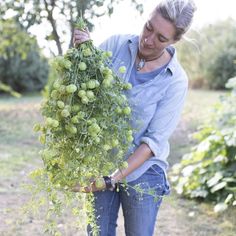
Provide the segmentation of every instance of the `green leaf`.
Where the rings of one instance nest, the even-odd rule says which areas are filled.
[[[200,189],[198,190],[193,190],[191,193],[191,197],[193,198],[197,198],[201,197],[202,198],[206,198],[208,195],[208,191]]]
[[[216,206],[215,204],[214,211],[215,212],[217,213],[225,211],[228,207],[228,205],[224,203],[218,203]]]
[[[226,204],[228,204],[232,199],[234,195],[232,193],[228,195],[224,202]]]
[[[227,185],[227,182],[222,182],[216,185],[212,188],[211,187],[211,191],[210,189],[211,193],[213,193],[222,189]]]
[[[223,176],[221,172],[219,172],[215,173],[215,174],[212,178],[207,181],[208,188],[209,187],[211,187],[217,184],[219,181],[220,180],[224,177]]]

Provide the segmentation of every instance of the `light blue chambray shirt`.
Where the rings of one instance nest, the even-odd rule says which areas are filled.
[[[130,90],[126,94],[132,109],[132,126],[134,129],[134,137],[133,146],[129,153],[133,151],[142,143],[147,143],[154,155],[138,168],[125,178],[129,182],[134,180],[141,176],[148,168],[154,164],[158,165],[164,170],[165,174],[169,166],[167,160],[170,149],[168,140],[171,135],[177,126],[184,103],[188,87],[188,79],[186,73],[178,62],[175,50],[171,45],[167,50],[172,56],[172,58],[164,70],[155,77],[147,82],[142,83],[135,86]],[[135,62],[138,46],[139,36],[133,35],[114,35],[101,44],[100,49],[113,52],[112,61],[112,66],[114,71],[127,82],[128,82],[131,75],[132,68]],[[121,65],[126,66],[126,74],[119,74],[118,70]]]

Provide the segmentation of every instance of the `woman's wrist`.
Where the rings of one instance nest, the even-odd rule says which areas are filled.
[[[106,189],[111,190],[111,191],[115,189],[117,184],[116,180],[112,177],[110,176],[103,176],[103,178],[105,182]]]
[[[125,177],[123,173],[122,174],[122,170],[118,169],[109,176],[112,177],[117,184],[118,182],[123,181],[121,180],[125,178]]]

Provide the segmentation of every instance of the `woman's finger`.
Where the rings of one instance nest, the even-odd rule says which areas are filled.
[[[92,191],[91,187],[89,186],[87,186],[83,188],[82,192],[88,193]]]
[[[73,38],[74,44],[80,44],[82,43],[90,40],[90,36],[88,31],[83,31],[76,29],[75,28]]]
[[[74,186],[71,190],[74,192],[81,192],[82,187],[79,185],[75,185],[77,186]]]

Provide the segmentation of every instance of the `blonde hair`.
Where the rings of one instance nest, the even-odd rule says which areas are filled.
[[[192,22],[193,16],[196,9],[196,7],[193,1],[194,0],[165,0],[161,2],[160,2],[155,9],[158,13],[160,13],[162,17],[172,23],[176,29],[176,31],[175,40],[179,40],[183,35],[189,28]]]

